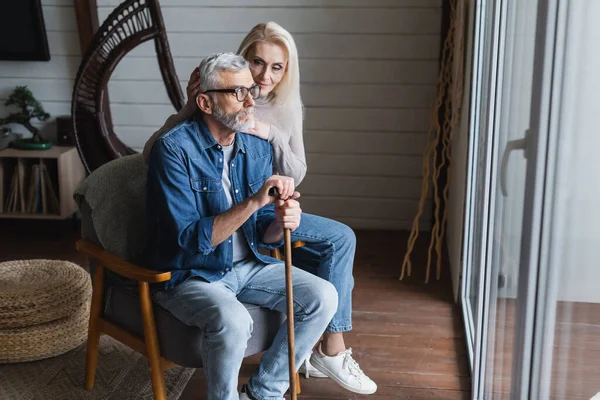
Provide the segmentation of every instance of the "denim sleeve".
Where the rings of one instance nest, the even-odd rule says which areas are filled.
[[[206,255],[214,251],[216,247],[211,246],[214,216],[202,216],[197,208],[195,195],[191,188],[189,174],[177,150],[166,140],[158,140],[152,149],[150,167],[148,173],[149,179],[153,180],[155,190],[153,194],[159,219],[164,222],[160,228],[165,229],[164,235],[174,235],[177,239],[177,244],[182,250],[192,254],[200,252]]]
[[[274,209],[274,205],[273,204],[262,207],[257,213],[257,226],[258,246],[270,250],[281,247],[284,243],[283,239],[274,243],[264,243],[264,237],[265,233],[270,224],[275,220]],[[269,177],[273,175],[273,151],[270,145],[270,154],[264,168],[265,172],[264,175]]]

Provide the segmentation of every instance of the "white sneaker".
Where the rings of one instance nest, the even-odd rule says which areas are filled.
[[[310,363],[310,357],[309,357],[302,363],[298,370],[299,375],[300,374],[304,374],[306,378],[314,377],[319,378],[327,378],[328,376],[317,369]]]
[[[312,365],[317,369],[328,376],[335,381],[341,386],[350,391],[360,394],[372,394],[376,392],[377,386],[370,378],[366,376],[352,356],[352,349],[350,348],[339,353],[335,356],[328,356],[322,355],[322,352],[318,351],[313,352],[310,360]]]

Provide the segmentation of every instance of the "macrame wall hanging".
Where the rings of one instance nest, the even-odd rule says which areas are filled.
[[[417,214],[414,219],[407,245],[407,251],[403,261],[400,280],[412,273],[411,255],[420,232],[419,223],[425,206],[428,202],[430,182],[432,183],[434,204],[433,223],[428,251],[425,282],[429,283],[434,250],[436,258],[436,279],[440,279],[443,256],[443,243],[447,218],[448,204],[448,195],[452,165],[451,150],[452,134],[457,127],[460,119],[463,90],[464,68],[464,51],[466,15],[466,9],[465,0],[443,0],[449,3],[449,20],[447,35],[443,45],[438,82],[438,95],[433,112],[427,143],[424,153],[422,171],[423,177],[421,194]],[[445,168],[447,178],[444,186],[440,188],[439,181],[440,175]]]

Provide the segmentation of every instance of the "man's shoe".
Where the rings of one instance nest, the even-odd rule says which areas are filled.
[[[314,377],[321,378],[327,378],[328,376],[317,369],[310,363],[310,357],[309,357],[302,363],[298,370],[299,374],[304,374],[306,378]]]
[[[239,395],[239,400],[254,400],[254,397],[251,397],[247,388],[247,386],[248,385],[244,384]]]
[[[352,352],[351,348],[339,353],[335,356],[326,356],[320,352],[320,346],[318,351],[313,352],[310,360],[313,367],[314,367],[338,383],[339,385],[352,392],[360,394],[372,394],[376,392],[377,386],[370,378],[366,376],[352,356]]]
[[[248,395],[244,392],[240,392],[239,397],[240,400],[250,400],[250,396],[249,398]]]

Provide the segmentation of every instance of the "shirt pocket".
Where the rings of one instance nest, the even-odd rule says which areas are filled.
[[[250,183],[248,184],[249,188],[250,195],[256,194],[262,187],[263,186],[265,181],[270,177],[267,176],[262,176],[261,178],[255,179]]]
[[[217,193],[223,190],[222,184],[221,180],[217,180],[205,178],[191,178],[191,187],[195,192],[211,194]]]

